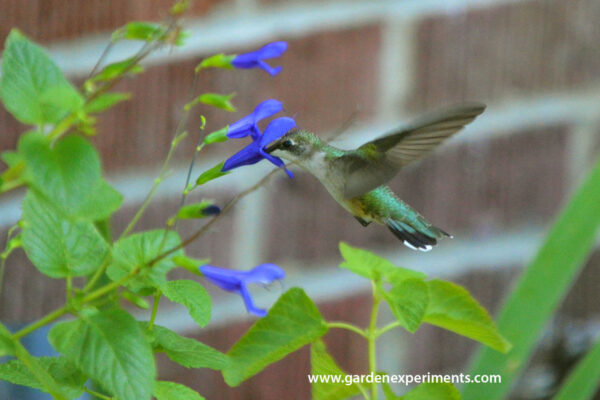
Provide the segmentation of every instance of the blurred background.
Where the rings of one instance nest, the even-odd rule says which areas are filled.
[[[283,65],[283,72],[274,78],[259,70],[202,72],[199,88],[203,91],[235,93],[236,114],[197,108],[188,128],[194,138],[198,135],[199,113],[207,116],[209,133],[247,114],[263,99],[278,98],[302,128],[325,136],[353,122],[336,141],[341,147],[358,145],[428,110],[467,100],[486,102],[488,110],[464,131],[429,157],[399,174],[391,183],[394,190],[431,222],[455,235],[428,253],[414,252],[401,245],[383,226],[363,227],[333,201],[315,179],[299,171],[291,181],[282,172],[223,218],[210,234],[187,250],[191,256],[210,257],[214,265],[246,270],[261,262],[279,263],[288,273],[284,286],[303,286],[328,319],[366,324],[370,305],[369,284],[340,269],[339,241],[365,247],[403,266],[465,285],[493,314],[537,248],[547,228],[600,151],[600,2],[596,0],[331,0],[327,1],[275,0],[196,0],[184,25],[192,33],[185,47],[159,52],[147,60],[147,73],[121,83],[119,90],[132,92],[134,98],[101,116],[94,142],[100,149],[108,178],[125,196],[125,205],[113,222],[113,232],[120,232],[143,200],[163,160],[189,94],[195,65],[204,57],[216,52],[237,53],[254,49],[272,40],[288,40],[289,52],[270,64]],[[81,83],[95,64],[114,29],[132,20],[159,20],[166,15],[172,0],[0,0],[0,42],[14,26],[49,49],[49,53],[74,82]],[[540,343],[531,365],[511,397],[515,399],[548,399],[556,385],[600,330],[600,255],[596,251],[574,285]],[[183,369],[165,358],[160,360],[160,378],[186,383],[209,399],[310,399],[308,348],[304,348],[236,388],[228,388],[218,372]],[[381,338],[380,355],[381,369],[390,373],[464,373],[476,346],[474,341],[425,325],[414,336],[396,331]],[[0,321],[16,328],[63,305],[64,283],[45,278],[28,263],[22,251],[10,256],[0,299]],[[163,301],[157,322],[226,351],[252,323],[239,297],[214,291],[213,320],[207,329],[199,329],[183,309]],[[189,138],[179,153],[171,177],[137,229],[161,227],[176,210],[196,139]],[[236,172],[204,187],[194,196],[212,198],[222,205],[273,168],[263,163]],[[362,373],[367,363],[367,350],[360,336],[334,330],[325,337],[330,351],[348,372]],[[21,192],[0,198],[0,229],[3,244],[8,227],[19,219]],[[198,160],[194,176],[234,153],[244,142],[213,145]],[[0,150],[14,148],[24,128],[2,109],[0,113]],[[0,384],[0,398],[14,400],[43,397]],[[140,44],[130,43],[111,51],[107,62],[128,57]],[[267,307],[283,289],[256,290],[257,302]],[[28,339],[41,355],[49,349],[33,336]],[[181,226],[182,237],[199,228],[197,222]]]

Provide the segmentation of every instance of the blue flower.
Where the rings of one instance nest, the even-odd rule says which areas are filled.
[[[232,64],[234,67],[243,69],[256,68],[261,68],[273,76],[277,75],[281,71],[282,67],[280,66],[274,68],[270,66],[262,60],[278,57],[282,55],[286,51],[288,46],[287,42],[280,41],[268,44],[256,51],[238,55],[234,57]]]
[[[242,296],[248,312],[256,315],[263,318],[268,312],[255,306],[247,286],[250,283],[258,283],[266,286],[276,280],[282,280],[285,276],[285,271],[276,265],[267,263],[259,265],[248,271],[243,271],[231,270],[219,267],[207,265],[199,267],[199,269],[207,280],[226,291],[236,293]]]
[[[253,139],[257,139],[261,134],[257,124],[261,120],[269,117],[281,111],[283,107],[281,102],[273,99],[265,100],[257,106],[252,113],[244,117],[238,121],[230,125],[226,136],[229,138],[242,138],[250,135]]]
[[[266,159],[278,167],[283,167],[289,177],[293,178],[293,173],[285,168],[285,163],[279,158],[268,154],[264,149],[268,144],[278,139],[297,125],[292,118],[286,117],[281,117],[270,122],[263,134],[257,137],[252,137],[253,141],[247,146],[225,161],[222,171],[225,172],[244,165],[252,165],[264,159]]]

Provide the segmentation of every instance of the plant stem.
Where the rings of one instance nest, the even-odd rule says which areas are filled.
[[[83,289],[83,292],[87,292],[92,289],[95,284],[100,278],[108,266],[109,262],[110,256],[107,256],[107,258],[99,269],[97,270],[89,281],[85,286]]]
[[[330,328],[334,328],[345,329],[353,332],[367,339],[368,339],[368,337],[367,333],[358,327],[348,323],[336,321],[332,322],[328,322],[327,325]]]
[[[369,327],[367,329],[368,354],[369,362],[369,373],[376,373],[376,354],[377,324],[378,311],[381,298],[377,290],[376,284],[372,281],[373,302]],[[371,400],[377,400],[378,396],[378,389],[377,384],[374,379],[371,388]]]
[[[19,339],[40,328],[54,321],[62,316],[66,314],[70,311],[70,306],[66,305],[58,309],[47,315],[41,319],[33,323],[13,334],[13,338]]]
[[[377,338],[382,335],[388,331],[401,326],[401,323],[398,321],[394,321],[376,331],[376,338]]]
[[[149,205],[157,190],[159,186],[162,182],[165,177],[166,172],[171,158],[174,152],[177,147],[178,142],[176,137],[171,143],[170,149],[164,162],[162,166],[158,176],[154,181],[154,183],[151,189],[147,195],[142,205],[132,219],[128,225],[122,233],[119,238],[120,239],[128,235],[135,226]]]
[[[159,302],[162,295],[161,291],[158,289],[154,297],[154,302],[152,311],[151,318],[148,325],[148,331],[152,331],[157,314]]]
[[[66,299],[67,303],[71,300],[72,296],[72,278],[70,275],[66,277]]]

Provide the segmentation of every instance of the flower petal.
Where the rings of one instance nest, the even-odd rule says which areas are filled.
[[[278,57],[282,55],[286,51],[288,47],[288,43],[284,41],[278,41],[267,44],[257,51],[261,54],[261,59],[266,59]]]
[[[253,270],[243,272],[243,276],[241,278],[244,284],[249,283],[261,283],[265,285],[272,283],[273,281],[283,279],[285,276],[285,271],[277,265],[269,263],[265,263],[257,266],[252,269]]]
[[[205,265],[198,268],[206,279],[220,288],[227,291],[236,291],[240,289],[242,283],[243,273],[242,271],[229,270],[224,268],[209,265]]]
[[[272,76],[276,76],[277,75],[281,72],[282,68],[281,66],[273,67],[261,60],[260,60],[258,61],[257,62],[257,66],[262,69],[264,70]]]
[[[290,130],[297,126],[295,122],[292,118],[288,117],[282,117],[275,119],[269,123],[259,141],[260,147],[263,148],[267,145],[273,141],[278,139]]]
[[[221,171],[225,172],[238,167],[245,165],[251,165],[256,163],[262,160],[263,156],[260,154],[259,149],[255,142],[253,142],[235,154],[225,161],[224,165]]]
[[[252,114],[255,123],[261,120],[269,117],[283,110],[283,106],[281,102],[277,100],[273,99],[269,99],[264,101],[257,105]]]
[[[240,293],[242,297],[245,304],[246,308],[249,313],[254,314],[260,317],[263,317],[267,315],[266,310],[258,308],[254,305],[253,300],[249,291],[245,285],[242,285],[240,289]]]

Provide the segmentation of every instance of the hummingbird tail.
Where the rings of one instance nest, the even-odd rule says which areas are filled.
[[[453,237],[443,230],[430,224],[426,230],[420,230],[410,225],[405,222],[392,219],[385,220],[386,225],[391,232],[408,247],[412,249],[426,252],[432,249],[437,243],[437,239],[444,236]]]

